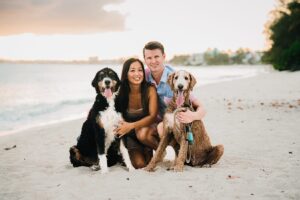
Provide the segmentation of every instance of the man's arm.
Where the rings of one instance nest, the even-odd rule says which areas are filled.
[[[197,110],[193,111],[195,112],[188,110],[185,112],[179,112],[177,115],[177,117],[181,123],[190,123],[196,120],[200,120],[203,119],[206,114],[206,111],[205,111],[203,106],[199,100],[195,99],[192,102],[192,106]]]

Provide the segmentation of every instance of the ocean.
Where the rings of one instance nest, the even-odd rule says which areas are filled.
[[[0,135],[4,135],[26,129],[31,127],[38,126],[86,117],[93,103],[96,94],[95,89],[91,86],[91,82],[97,71],[105,67],[112,67],[120,76],[121,72],[121,65],[101,65],[57,64],[2,64],[0,66]],[[245,66],[239,66],[233,65],[231,66],[209,66],[195,67],[189,66],[175,67],[176,70],[180,69],[184,69],[192,73],[196,78],[198,82],[196,87],[203,85],[255,76],[262,73],[266,73],[270,72],[270,67],[265,65]]]

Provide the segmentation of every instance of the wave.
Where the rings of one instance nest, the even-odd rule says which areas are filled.
[[[16,128],[20,128],[20,123],[23,126],[30,126],[33,124],[50,121],[54,121],[58,119],[62,119],[67,118],[71,116],[81,116],[90,109],[93,101],[92,99],[84,98],[83,99],[65,100],[59,102],[53,103],[43,103],[28,105],[19,105],[13,106],[6,108],[2,108],[0,112],[0,131],[12,130]]]
[[[27,116],[33,117],[45,114],[45,113],[49,113],[54,112],[62,108],[62,107],[69,106],[81,105],[82,104],[90,103],[93,101],[90,99],[80,99],[78,100],[64,100],[60,102],[54,103],[42,103],[30,105],[17,105],[6,109],[2,108],[0,112],[0,118],[1,120],[5,120],[5,116],[6,117],[10,118],[10,120],[14,119],[19,120],[17,119],[23,118]]]

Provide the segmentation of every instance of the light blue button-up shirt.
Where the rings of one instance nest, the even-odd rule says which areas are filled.
[[[169,74],[170,74],[175,71],[172,67],[166,65],[163,72],[161,79],[158,85],[156,83],[152,76],[149,68],[146,69],[146,79],[147,81],[152,83],[156,86],[158,95],[159,97],[159,114],[161,118],[164,115],[166,107],[167,107],[164,100],[167,98],[168,99],[172,98],[173,97],[173,93],[168,83],[167,82]]]

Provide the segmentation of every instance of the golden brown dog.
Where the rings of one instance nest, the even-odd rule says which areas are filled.
[[[173,91],[174,94],[172,100],[168,106],[163,121],[163,134],[157,150],[145,170],[149,171],[153,171],[156,166],[157,162],[162,160],[163,153],[168,145],[172,144],[176,153],[176,156],[172,167],[170,168],[176,171],[183,171],[184,164],[188,158],[189,162],[188,165],[195,166],[211,165],[218,162],[224,151],[223,145],[212,146],[202,121],[200,120],[193,121],[190,125],[180,123],[176,117],[176,113],[188,109],[193,110],[190,100],[190,92],[196,83],[196,80],[192,74],[182,70],[170,74],[168,78],[168,83]],[[189,137],[187,131],[190,126],[193,138],[192,142],[188,142]]]

